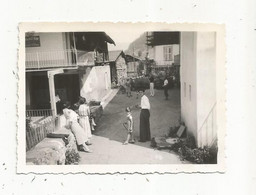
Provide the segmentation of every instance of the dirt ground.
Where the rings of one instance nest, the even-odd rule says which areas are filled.
[[[93,145],[90,146],[93,152],[88,154],[86,153],[80,152],[81,158],[80,164],[175,164],[186,163],[181,161],[177,155],[166,150],[155,150],[150,147],[150,142],[141,143],[137,141],[133,144],[123,145],[122,143],[125,141],[127,134],[122,124],[126,119],[126,115],[125,108],[128,106],[133,106],[140,103],[140,98],[137,99],[134,91],[131,95],[134,95],[130,98],[120,92],[115,96],[106,107],[94,133],[92,140]],[[180,91],[177,89],[171,89],[169,92],[169,100],[165,100],[163,90],[155,90],[155,97],[149,97],[149,90],[146,91],[146,95],[148,96],[151,106],[150,116],[151,136],[152,137],[168,135],[168,128],[176,124],[180,117]],[[136,140],[139,140],[139,118],[140,110],[135,107],[132,111],[134,121],[135,129],[134,135]]]

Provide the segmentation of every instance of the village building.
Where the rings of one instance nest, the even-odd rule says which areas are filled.
[[[115,44],[113,40],[104,32],[68,32],[64,33],[60,32],[58,33],[26,33],[26,62],[26,116],[47,115],[57,116],[59,111],[56,107],[56,103],[59,99],[64,102],[69,100],[71,104],[73,104],[78,101],[79,96],[85,97],[88,101],[92,100],[96,100],[100,101],[109,91],[111,89],[110,68],[106,62],[109,60],[107,43]]]
[[[141,59],[140,58],[133,55],[126,54],[126,58],[125,56],[127,63],[127,76],[130,77],[136,77],[142,75],[143,71],[144,71],[144,67],[140,67],[141,63]]]
[[[217,145],[217,128],[216,111],[218,104],[216,97],[217,93],[216,84],[217,61],[216,46],[216,32],[181,32],[180,42],[181,48],[181,68],[180,73],[181,81],[181,120],[185,123],[188,132],[194,136],[199,147]]]
[[[167,76],[172,76],[179,77],[180,57],[179,33],[180,32],[148,32],[147,35],[147,44],[148,48],[147,51],[148,59],[154,60],[154,63],[150,68],[153,73],[157,73],[160,71],[164,71],[169,75]],[[180,78],[175,78],[178,79]]]
[[[122,84],[122,80],[125,78],[127,78],[127,66],[124,52],[121,50],[117,50],[115,51],[109,51],[109,61],[111,77],[111,83],[116,82],[115,84],[120,85]]]
[[[148,47],[148,58],[154,60],[156,64],[152,67],[152,72],[156,73],[160,71],[165,71],[166,74],[170,76],[175,76],[181,87],[180,91],[181,107],[181,120],[186,126],[187,133],[195,138],[196,143],[199,147],[216,145],[217,138],[216,109],[217,105],[216,94],[216,36],[214,32],[148,32],[147,43]]]

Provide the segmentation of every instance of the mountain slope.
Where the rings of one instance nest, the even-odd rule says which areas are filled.
[[[144,33],[139,36],[141,37],[139,37],[131,43],[130,44],[128,48],[125,52],[127,54],[138,56],[142,58],[145,58],[146,56],[147,51],[146,40],[146,32],[144,32]]]

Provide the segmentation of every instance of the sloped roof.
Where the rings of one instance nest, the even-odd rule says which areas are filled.
[[[106,52],[107,50],[107,44],[105,43],[115,44],[114,40],[104,32],[74,32],[74,35],[76,44],[76,48],[80,50],[89,51],[93,51],[96,49]]]
[[[116,61],[117,59],[120,55],[124,55],[123,51],[121,50],[116,50],[114,51],[110,51],[108,52],[109,56],[109,61]]]
[[[137,56],[127,54],[125,55],[126,57],[126,61],[129,62],[138,61],[142,61],[142,59],[141,59]]]

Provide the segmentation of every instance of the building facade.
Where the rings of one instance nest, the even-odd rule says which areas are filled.
[[[109,51],[109,59],[111,71],[111,82],[115,81],[117,83],[115,84],[121,85],[122,83],[123,78],[127,78],[127,66],[124,52],[122,50],[118,50],[116,51]]]
[[[140,59],[137,57],[132,55],[126,54],[126,55],[125,59],[126,57],[127,67],[127,76],[130,77],[135,77],[140,76],[140,67],[139,67],[141,63],[141,59]]]
[[[107,63],[108,57],[107,43],[115,44],[113,40],[103,32],[82,32],[74,33],[70,32],[66,33],[58,32],[60,33],[27,33],[26,36],[26,89],[26,107],[27,115],[31,115],[40,113],[44,116],[45,112],[49,112],[55,117],[58,113],[56,106],[57,98],[64,102],[68,100],[72,104],[78,100],[79,96],[83,96],[88,100],[101,100],[102,97],[108,93],[111,87],[110,74],[110,69]],[[101,81],[103,77],[104,82]]]
[[[154,59],[156,67],[157,66],[171,66],[175,64],[180,65],[178,64],[179,54],[179,44],[168,44],[164,45],[156,45],[149,49],[149,57],[150,59]]]
[[[194,136],[199,147],[210,146],[216,143],[217,137],[216,106],[217,108],[216,89],[216,32],[181,32],[181,68],[180,72],[181,86],[181,120],[185,123],[188,133]]]

